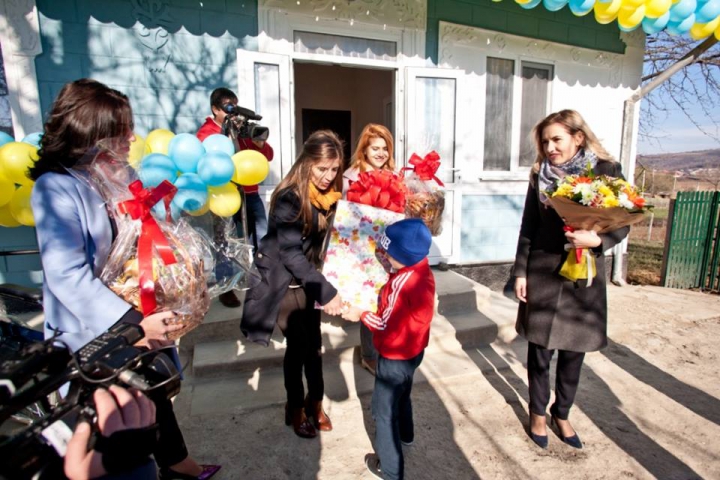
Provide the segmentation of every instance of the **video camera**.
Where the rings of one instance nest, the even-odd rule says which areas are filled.
[[[251,110],[232,104],[225,104],[222,109],[227,115],[223,127],[223,133],[233,132],[233,137],[248,139],[258,141],[266,141],[269,135],[269,129],[256,123],[251,122],[250,120],[260,121],[262,117]]]
[[[180,391],[179,373],[172,360],[163,353],[132,346],[144,336],[141,326],[118,323],[75,353],[51,339],[41,342],[30,343],[13,353],[6,352],[0,360],[0,427],[12,416],[35,403],[43,404],[48,412],[21,430],[13,430],[10,435],[0,435],[0,478],[15,479],[31,478],[36,479],[64,478],[62,474],[65,447],[78,422],[84,418],[93,418],[95,413],[92,397],[97,387],[115,384],[136,388],[152,399],[169,399]],[[47,401],[48,396],[68,383],[69,393],[55,405],[51,407]]]

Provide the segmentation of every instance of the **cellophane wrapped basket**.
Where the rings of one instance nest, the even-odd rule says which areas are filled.
[[[444,185],[435,175],[440,163],[440,156],[434,150],[422,158],[414,153],[408,162],[414,167],[405,168],[412,171],[404,176],[407,189],[405,211],[407,218],[421,218],[434,237],[442,233],[442,220],[445,204],[445,194],[443,189]]]
[[[156,203],[163,202],[167,208],[176,188],[166,181],[155,187],[144,187],[116,146],[118,142],[106,142],[99,146],[93,158],[80,169],[84,176],[106,201],[117,227],[117,234],[109,256],[99,276],[110,289],[145,315],[163,311],[172,311],[176,313],[173,321],[184,327],[169,334],[168,338],[173,340],[181,337],[201,324],[210,304],[207,281],[214,268],[213,256],[209,242],[185,221],[160,220],[153,217],[151,210]]]

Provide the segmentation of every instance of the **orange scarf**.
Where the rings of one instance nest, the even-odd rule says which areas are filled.
[[[342,193],[337,191],[332,187],[325,193],[319,191],[312,181],[309,184],[309,195],[311,203],[320,210],[327,211],[342,197]]]

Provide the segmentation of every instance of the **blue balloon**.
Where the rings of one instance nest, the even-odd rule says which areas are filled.
[[[162,200],[157,203],[151,208],[151,212],[156,219],[162,221],[168,221],[167,216],[167,212],[164,200]],[[170,204],[170,214],[172,222],[176,222],[181,216],[182,211],[172,201]]]
[[[203,156],[198,164],[197,173],[202,181],[211,186],[219,186],[225,184],[231,180],[235,171],[235,166],[231,158],[228,154],[221,152],[209,152]]]
[[[569,5],[570,9],[574,15],[579,16],[583,16],[589,13],[593,8],[595,0],[569,0]]]
[[[653,18],[645,17],[642,21],[642,27],[645,33],[649,35],[657,33],[663,30],[667,25],[671,16],[669,11],[657,18]]]
[[[235,148],[232,141],[227,137],[223,135],[219,134],[214,134],[207,137],[202,143],[207,153],[217,151],[223,152],[230,156],[232,156],[235,152]]]
[[[670,11],[670,21],[675,22],[680,22],[685,19],[691,14],[695,11],[697,4],[696,0],[679,0],[679,2],[671,6]]]
[[[563,8],[568,2],[568,0],[541,0],[543,1],[543,5],[547,10],[552,11],[557,11]]]
[[[713,21],[720,13],[720,0],[706,0],[708,1],[699,0],[695,12],[695,19],[696,23],[707,23]]]
[[[175,163],[180,171],[184,173],[196,173],[197,164],[202,156],[205,154],[205,148],[197,137],[188,133],[183,133],[175,136],[170,142],[168,146],[168,155]]]
[[[15,140],[12,136],[4,132],[0,131],[0,146],[10,142],[14,142]]]
[[[141,161],[138,173],[140,179],[145,187],[154,187],[160,184],[164,180],[169,180],[172,184],[177,178],[177,167],[171,158],[166,155],[158,153],[153,153],[144,157]]]
[[[669,21],[667,25],[666,30],[669,34],[674,35],[683,35],[689,31],[695,22],[695,14],[691,14],[686,18],[679,22]]]
[[[36,132],[29,134],[22,139],[22,142],[27,143],[39,148],[40,146],[40,141],[43,134],[42,132]]]
[[[187,173],[182,175],[176,180],[175,185],[178,189],[172,201],[173,206],[185,211],[190,212],[198,210],[206,204],[208,196],[208,192],[206,184],[200,178],[197,174]]]
[[[542,0],[531,0],[527,3],[523,4],[519,4],[523,9],[527,9],[528,10],[534,8],[540,4]]]

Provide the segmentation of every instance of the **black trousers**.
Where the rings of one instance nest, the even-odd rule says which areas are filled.
[[[188,451],[185,444],[183,436],[174,413],[172,402],[165,398],[160,399],[153,398],[156,408],[156,420],[158,424],[159,435],[155,450],[153,452],[157,465],[162,468],[167,468],[180,462],[188,456]]]
[[[286,388],[288,407],[293,408],[303,407],[304,401],[303,370],[307,383],[309,399],[316,401],[322,401],[324,394],[324,385],[321,354],[322,342],[320,327],[321,311],[314,308],[314,302],[308,301],[303,288],[289,288],[281,302],[278,320],[278,325],[285,336],[287,345],[283,365],[285,390]]]
[[[558,350],[558,358],[556,372],[555,401],[550,410],[552,415],[560,419],[567,420],[570,409],[573,405],[579,382],[580,374],[585,354],[584,352],[574,352],[562,350]],[[529,343],[527,364],[529,385],[530,412],[544,417],[550,398],[550,362],[556,350],[549,350],[537,344]]]

